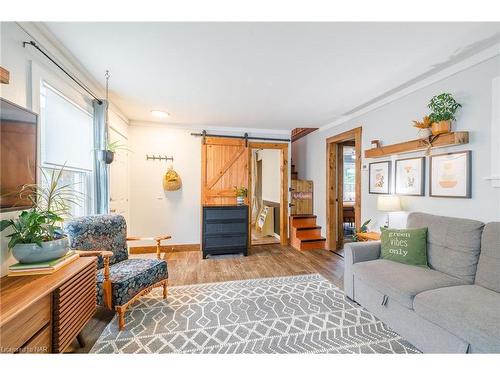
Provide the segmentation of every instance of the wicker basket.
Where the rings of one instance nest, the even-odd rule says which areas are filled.
[[[163,177],[163,187],[165,191],[175,191],[180,189],[182,185],[182,181],[178,173],[172,169],[169,169],[165,174]]]

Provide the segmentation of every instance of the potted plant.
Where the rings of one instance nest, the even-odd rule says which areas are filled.
[[[359,242],[358,233],[366,233],[368,230],[368,225],[371,221],[371,219],[370,219],[366,221],[365,221],[358,230],[354,232],[353,237],[353,242]]]
[[[16,260],[22,263],[44,262],[64,256],[69,250],[68,238],[63,233],[61,226],[64,216],[69,214],[69,203],[78,203],[80,196],[71,188],[71,184],[60,184],[64,167],[53,171],[49,177],[42,169],[42,176],[44,183],[40,185],[34,184],[23,185],[19,193],[19,199],[29,199],[32,204],[32,208],[21,213],[18,218],[0,221],[0,232],[10,227],[13,232],[6,236],[10,239],[8,246]]]
[[[437,135],[447,133],[451,131],[451,123],[455,118],[455,113],[461,106],[453,97],[450,93],[443,93],[433,97],[430,101],[428,105],[432,112],[429,116],[432,123],[431,127],[433,135]]]
[[[122,150],[130,151],[127,147],[127,146],[123,144],[119,141],[113,141],[115,142],[107,143],[106,148],[105,150],[101,150],[100,153],[99,157],[101,161],[107,164],[111,164],[112,163],[114,159],[114,155],[117,151]]]
[[[234,186],[234,190],[236,197],[238,206],[244,204],[244,200],[247,195],[248,191],[248,189],[244,187],[238,187]]]
[[[424,116],[422,120],[420,121],[413,121],[413,126],[419,129],[418,133],[418,137],[421,139],[428,139],[431,134],[432,134],[431,130],[432,122],[429,116]]]

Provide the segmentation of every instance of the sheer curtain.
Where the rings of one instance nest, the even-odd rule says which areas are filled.
[[[93,103],[94,113],[94,147],[96,155],[94,159],[94,163],[95,182],[94,186],[95,192],[95,212],[98,214],[105,214],[109,213],[109,201],[110,197],[109,192],[109,165],[102,161],[101,155],[101,151],[106,149],[107,141],[106,116],[106,112],[108,104],[104,99],[100,102],[94,99]]]

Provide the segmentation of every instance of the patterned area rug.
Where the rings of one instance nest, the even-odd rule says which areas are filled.
[[[92,349],[91,353],[419,353],[416,349],[368,312],[355,303],[348,300],[342,291],[318,274],[288,277],[269,278],[174,287],[170,287],[168,299],[162,300],[160,288],[143,298],[126,313],[126,328],[123,332],[118,331],[116,315],[105,329]]]

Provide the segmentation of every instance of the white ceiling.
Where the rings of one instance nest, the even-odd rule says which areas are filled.
[[[49,30],[98,81],[103,82],[105,69],[110,69],[111,100],[132,120],[145,121],[160,121],[151,117],[150,110],[158,109],[170,112],[169,123],[203,126],[214,126],[284,130],[299,127],[317,127],[332,121],[350,111],[420,76],[434,72],[499,41],[500,23],[237,23],[107,23],[45,23]]]

